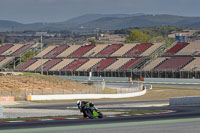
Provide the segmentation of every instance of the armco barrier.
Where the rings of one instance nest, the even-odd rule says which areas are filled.
[[[169,104],[173,106],[174,106],[178,105],[176,106],[181,105],[200,105],[200,96],[192,96],[190,97],[186,97],[174,98],[170,98],[169,100]]]
[[[111,98],[126,98],[140,96],[145,94],[146,92],[146,88],[145,90],[138,92],[131,93],[119,94],[74,94],[58,95],[29,95],[28,97],[28,101],[45,100],[65,100],[82,99],[94,99]]]

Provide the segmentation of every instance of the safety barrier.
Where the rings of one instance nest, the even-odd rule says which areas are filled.
[[[83,99],[94,99],[111,98],[126,98],[140,96],[145,94],[146,92],[146,88],[145,90],[138,92],[131,93],[117,94],[73,94],[57,95],[29,95],[27,99],[29,100],[27,101],[43,100],[66,100]]]
[[[169,99],[169,103],[171,106],[175,106],[178,105],[176,106],[181,105],[200,105],[200,96],[192,96],[190,97],[185,97],[175,98],[171,98]]]

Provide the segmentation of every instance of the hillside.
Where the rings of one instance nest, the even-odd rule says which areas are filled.
[[[102,30],[113,30],[132,27],[141,27],[156,26],[165,25],[178,26],[182,26],[186,28],[193,28],[200,29],[200,17],[189,17],[170,15],[153,15],[135,14],[131,15],[125,14],[112,14],[108,15],[98,14],[87,14],[82,16],[70,19],[70,20],[64,22],[52,23],[40,23],[24,24],[12,21],[10,21],[0,20],[0,31],[8,31],[12,30],[16,31],[31,30],[36,31],[40,30],[45,31],[49,30],[50,31],[58,31],[62,30],[75,31],[81,32],[79,31],[92,31],[97,28],[99,28]]]

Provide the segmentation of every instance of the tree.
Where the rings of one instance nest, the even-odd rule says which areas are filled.
[[[94,40],[89,40],[89,43],[92,44],[96,44],[96,41]]]
[[[3,43],[1,39],[0,40],[0,45]]]
[[[132,30],[130,34],[126,39],[126,41],[131,42],[138,42],[142,43],[149,42],[151,38],[151,36],[147,35],[149,34],[144,33],[139,30],[133,30],[133,32]]]

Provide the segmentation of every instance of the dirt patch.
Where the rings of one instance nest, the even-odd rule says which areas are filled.
[[[71,80],[63,79],[58,78],[53,76],[34,75],[32,76],[0,76],[0,92],[1,96],[14,96],[18,99],[24,99],[27,94],[63,94],[82,93],[87,93],[91,92],[96,91],[96,87],[91,85],[82,84]]]

